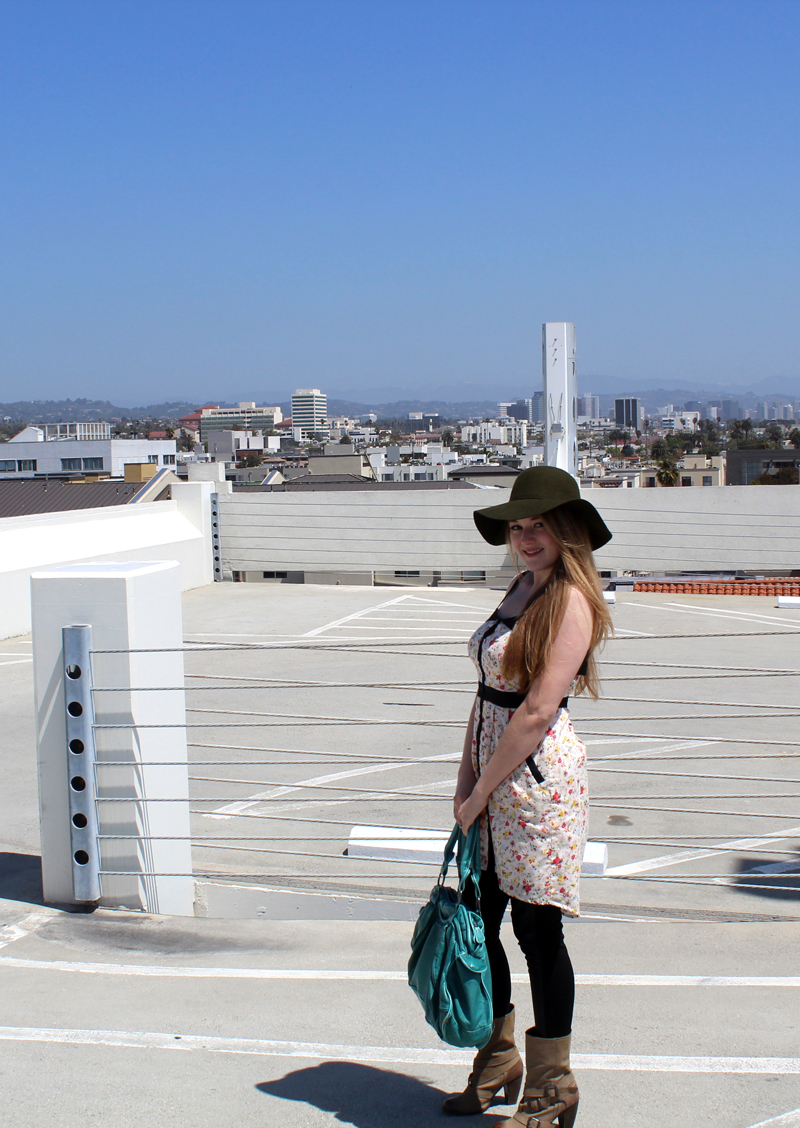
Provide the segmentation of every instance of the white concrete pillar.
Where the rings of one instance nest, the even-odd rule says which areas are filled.
[[[31,578],[33,643],[44,898],[51,903],[67,903],[73,900],[62,641],[62,627],[87,623],[92,629],[97,761],[98,827],[101,838],[101,871],[125,871],[121,876],[102,876],[102,904],[164,914],[193,915],[194,885],[192,874],[185,712],[182,650],[162,653],[128,653],[140,649],[183,647],[179,565],[175,561],[77,564],[34,573]],[[131,802],[103,802],[110,797],[127,797]],[[117,834],[131,837],[113,840],[101,836]],[[145,687],[175,687],[149,693]],[[104,650],[119,650],[118,654],[95,653]],[[160,766],[153,761],[169,761],[171,766]]]
[[[551,322],[543,324],[543,397],[545,452],[545,464],[562,469],[577,477],[577,388],[576,365],[576,332],[574,323],[560,322]]]

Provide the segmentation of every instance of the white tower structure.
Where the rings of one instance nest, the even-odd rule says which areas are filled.
[[[577,478],[577,389],[576,366],[576,331],[574,323],[562,322],[549,322],[543,325],[543,402],[545,454],[545,464],[563,469]]]

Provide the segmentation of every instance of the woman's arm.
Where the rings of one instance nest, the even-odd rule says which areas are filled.
[[[457,778],[457,784],[453,804],[454,816],[457,821],[459,809],[473,791],[477,779],[472,764],[472,748],[474,729],[474,723],[477,700],[477,696],[473,703],[467,726]]]
[[[497,747],[468,798],[457,812],[457,819],[465,832],[485,808],[493,790],[538,748],[562,699],[566,696],[589,647],[592,631],[592,613],[589,603],[579,591],[573,587],[562,624],[554,643],[546,668],[533,682],[523,704],[518,708],[509,722]]]

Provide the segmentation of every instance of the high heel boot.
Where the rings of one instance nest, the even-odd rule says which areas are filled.
[[[538,1038],[534,1027],[526,1033],[526,1077],[522,1100],[517,1111],[512,1118],[495,1123],[494,1128],[549,1128],[556,1125],[560,1128],[572,1128],[577,1115],[579,1096],[577,1083],[569,1064],[570,1036],[553,1039]]]
[[[498,1092],[504,1088],[505,1103],[513,1105],[519,1094],[524,1068],[514,1040],[514,1010],[513,1005],[508,1014],[494,1021],[492,1034],[488,1043],[478,1051],[474,1059],[473,1068],[464,1092],[447,1099],[443,1106],[443,1112],[455,1115],[472,1115],[485,1111],[490,1105]]]

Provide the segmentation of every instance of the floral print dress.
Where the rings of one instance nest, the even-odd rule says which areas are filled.
[[[529,903],[554,905],[570,916],[579,916],[579,880],[587,832],[588,810],[588,788],[585,746],[574,734],[565,698],[557,710],[539,747],[492,792],[486,811],[481,817],[481,863],[484,870],[489,865],[489,836],[490,832],[499,887],[509,896]],[[481,773],[494,751],[515,709],[524,698],[519,686],[504,679],[501,667],[507,641],[516,619],[501,618],[496,611],[471,637],[468,650],[480,677],[473,733],[472,760],[476,775]]]

